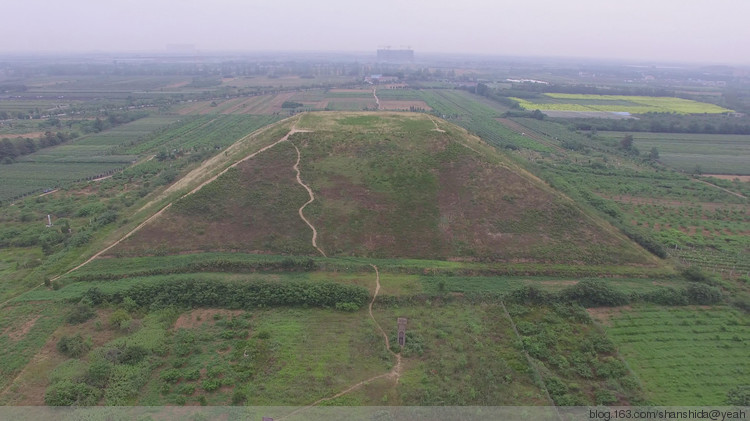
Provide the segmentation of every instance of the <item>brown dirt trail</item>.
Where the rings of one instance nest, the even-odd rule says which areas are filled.
[[[322,249],[318,247],[317,242],[317,230],[309,220],[304,216],[303,212],[304,208],[315,200],[314,195],[310,187],[303,183],[301,179],[301,174],[299,168],[301,157],[300,151],[296,145],[292,142],[290,142],[295,149],[297,154],[297,160],[293,168],[296,172],[296,179],[299,184],[305,188],[309,196],[309,200],[302,205],[298,210],[298,212],[301,218],[311,229],[313,233],[312,240],[312,246],[318,250],[324,257],[328,257]]]

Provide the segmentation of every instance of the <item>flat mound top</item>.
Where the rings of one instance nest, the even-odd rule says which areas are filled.
[[[571,202],[516,165],[504,155],[455,125],[422,113],[364,113],[312,113],[303,115],[295,126],[298,131],[284,141],[233,168],[197,192],[176,201],[170,209],[110,252],[116,255],[168,254],[201,251],[234,251],[284,254],[402,258],[520,262],[601,264],[652,264],[654,259],[607,224],[581,211]],[[307,185],[315,198],[301,212],[317,232],[318,251],[312,244],[313,229],[301,218],[300,209],[310,198]],[[299,182],[295,165],[299,159]]]

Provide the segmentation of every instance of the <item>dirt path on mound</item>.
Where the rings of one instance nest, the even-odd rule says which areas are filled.
[[[62,274],[50,279],[52,283],[61,277],[81,268],[119,244],[131,236],[151,221],[158,217],[171,207],[174,202],[171,202],[137,226],[128,232],[122,237],[110,245],[95,254],[84,262]],[[209,183],[215,180],[230,169],[249,159],[250,159],[288,139],[292,134],[307,131],[296,129],[296,124],[286,135],[279,140],[262,148],[254,153],[250,154],[226,168],[218,174],[205,181],[187,193],[174,201],[176,201],[196,192]],[[14,297],[0,303],[1,308],[15,298]],[[34,291],[45,284],[42,283],[25,292]]]
[[[374,317],[372,310],[373,305],[376,299],[380,289],[379,272],[376,265],[370,265],[375,270],[376,278],[376,287],[371,301],[368,307],[368,312],[370,317],[379,331],[383,335],[385,345],[387,349],[396,359],[396,363],[390,371],[386,373],[369,378],[354,384],[346,389],[331,396],[322,398],[308,405],[298,409],[277,420],[282,420],[298,414],[306,410],[316,406],[324,402],[332,400],[347,394],[365,385],[382,378],[393,378],[397,385],[401,375],[402,367],[402,361],[400,353],[393,352],[390,348],[390,342],[386,333]]]
[[[436,122],[432,117],[428,115],[428,117],[433,123],[435,127],[435,129],[434,130],[441,133],[445,133],[445,130],[440,129]]]
[[[297,160],[293,168],[296,172],[296,179],[299,184],[307,190],[309,196],[309,200],[301,206],[298,210],[299,215],[304,222],[310,227],[313,233],[312,240],[312,246],[318,250],[324,257],[327,257],[324,251],[318,247],[317,242],[317,230],[309,220],[304,216],[303,211],[304,208],[315,200],[314,195],[310,187],[303,183],[301,179],[301,174],[299,168],[301,157],[300,152],[298,148],[294,143],[290,141],[290,142],[295,149],[297,154]]]

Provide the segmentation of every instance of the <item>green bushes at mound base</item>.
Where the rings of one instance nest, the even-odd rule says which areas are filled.
[[[90,289],[86,294],[94,303],[104,301],[121,302],[128,297],[139,306],[155,308],[174,306],[179,307],[256,308],[261,307],[288,306],[328,307],[349,310],[361,307],[367,302],[370,296],[368,291],[364,287],[327,282],[267,282],[263,281],[241,282],[198,280],[169,280],[161,283],[136,285],[126,290],[109,295],[103,294],[95,288]]]

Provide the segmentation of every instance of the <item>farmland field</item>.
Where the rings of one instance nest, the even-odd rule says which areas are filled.
[[[414,92],[419,94],[422,98],[432,109],[431,113],[460,126],[475,134],[493,146],[501,148],[523,148],[541,152],[547,152],[551,151],[550,147],[509,129],[496,119],[509,109],[500,104],[460,90],[421,90]],[[393,90],[397,97],[403,97],[405,91]]]
[[[720,135],[698,134],[668,133],[656,133],[638,132],[634,133],[616,132],[599,132],[598,135],[608,140],[620,141],[625,135],[632,135],[635,144],[643,153],[647,153],[653,148],[657,148],[660,160],[672,167],[682,171],[691,172],[698,166],[704,173],[750,175],[750,136],[740,135]]]
[[[143,118],[103,132],[81,137],[58,146],[44,149],[19,158],[19,162],[1,166],[0,173],[4,181],[0,189],[0,201],[4,201],[39,190],[49,189],[80,180],[106,175],[131,165],[138,157],[132,153],[119,151],[123,146],[136,143],[150,133],[178,120],[173,117],[160,117]]]
[[[579,111],[627,112],[633,114],[653,112],[689,114],[716,113],[722,113],[731,112],[731,110],[714,105],[679,98],[665,97],[624,96],[620,95],[590,95],[548,93],[533,101],[526,100],[519,98],[513,98],[523,108],[528,110]]]
[[[750,352],[748,346],[750,339],[750,318],[734,309],[724,307],[706,308],[674,308],[636,307],[632,309],[613,310],[600,316],[607,333],[618,346],[622,355],[642,382],[651,401],[657,405],[722,405],[725,401],[727,392],[735,386],[745,384],[750,375]]]

